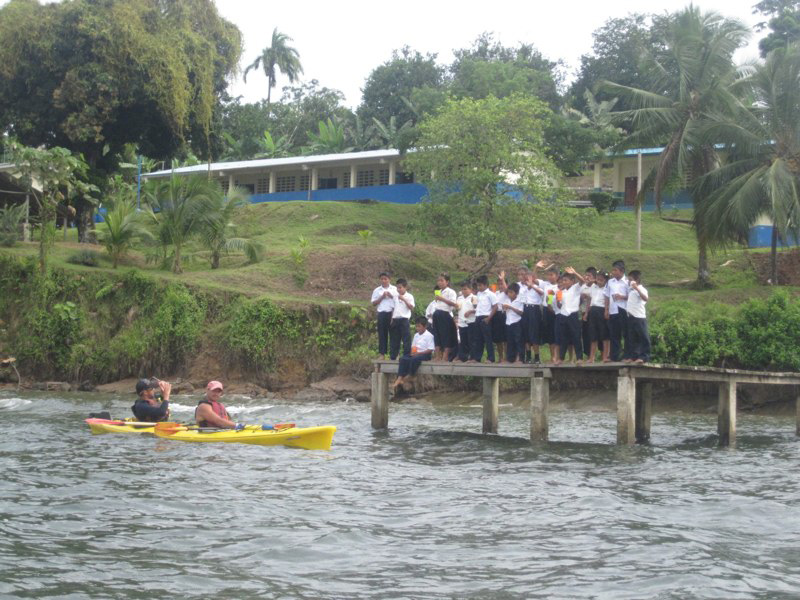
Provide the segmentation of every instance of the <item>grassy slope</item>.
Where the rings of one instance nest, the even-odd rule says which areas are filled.
[[[147,265],[141,253],[133,252],[126,265],[144,269],[156,276],[212,290],[229,291],[254,296],[264,295],[285,303],[322,303],[346,301],[363,303],[376,283],[377,272],[388,267],[395,275],[408,277],[419,304],[429,302],[436,273],[448,269],[456,282],[476,264],[472,259],[457,256],[452,250],[428,244],[411,245],[405,227],[412,217],[414,206],[319,202],[292,202],[251,205],[237,218],[238,234],[259,239],[266,247],[266,258],[258,264],[246,265],[240,255],[226,258],[221,269],[211,271],[201,252],[197,252],[197,260],[187,264],[185,274],[178,276]],[[634,251],[635,225],[632,213],[615,213],[596,217],[593,226],[554,241],[543,257],[562,266],[572,265],[579,270],[590,264],[609,268],[612,260],[623,258],[630,267],[643,270],[646,284],[653,292],[653,309],[661,300],[683,299],[699,307],[715,301],[737,303],[754,295],[769,295],[769,288],[758,284],[748,253],[739,249],[713,255],[711,261],[716,288],[708,291],[695,291],[688,285],[695,278],[696,256],[694,236],[690,226],[663,220],[652,214],[645,214],[643,221],[643,251]],[[74,242],[74,231],[69,231],[73,243],[55,243],[52,263],[76,271],[109,270],[110,262],[104,258],[99,268],[70,265],[65,260],[80,247]],[[308,281],[302,288],[295,283],[291,250],[298,247],[298,236],[304,236],[310,243],[307,263]],[[515,250],[503,254],[501,265],[510,270],[523,259],[539,259],[531,251]],[[26,244],[2,251],[25,255],[36,255],[36,244]],[[357,231],[368,228],[373,234],[368,244],[364,244]]]

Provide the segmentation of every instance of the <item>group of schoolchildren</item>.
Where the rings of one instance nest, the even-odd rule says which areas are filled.
[[[640,271],[633,270],[626,274],[624,261],[614,261],[610,274],[589,266],[582,276],[571,267],[562,270],[539,261],[533,269],[519,267],[516,283],[508,283],[505,272],[501,271],[495,285],[490,284],[487,276],[480,276],[473,282],[467,281],[460,283],[460,294],[450,287],[450,277],[444,272],[438,278],[433,300],[428,306],[424,315],[414,318],[416,333],[412,341],[409,326],[416,304],[405,279],[399,279],[392,286],[388,273],[380,273],[381,285],[372,293],[372,304],[376,308],[380,358],[399,359],[399,376],[395,388],[406,382],[425,360],[480,362],[485,353],[489,362],[540,363],[540,347],[548,344],[552,363],[557,365],[570,358],[581,365],[585,358],[594,363],[599,350],[603,362],[619,361],[641,363],[650,359],[650,344],[645,307],[649,299]],[[538,276],[539,269],[544,269],[542,280]]]

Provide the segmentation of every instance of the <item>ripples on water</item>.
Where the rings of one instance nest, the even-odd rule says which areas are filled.
[[[110,410],[115,416],[126,416],[132,398],[92,395],[24,395],[0,395],[0,413],[6,434],[0,441],[0,597],[119,598],[183,597],[270,598],[513,598],[534,597],[671,598],[796,598],[800,593],[800,486],[797,474],[800,443],[795,437],[793,419],[740,415],[737,450],[717,449],[714,416],[655,414],[652,447],[616,448],[614,413],[556,411],[551,417],[551,440],[545,448],[532,448],[527,441],[527,411],[507,406],[501,410],[501,437],[478,435],[480,408],[392,404],[389,433],[371,431],[368,404],[293,404],[234,397],[226,400],[248,422],[296,421],[299,425],[332,424],[339,426],[331,453],[255,446],[177,443],[144,435],[91,435],[81,420],[89,411]],[[173,417],[189,420],[195,402],[178,397]]]

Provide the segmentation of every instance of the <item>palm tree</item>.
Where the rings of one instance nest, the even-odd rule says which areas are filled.
[[[692,5],[672,16],[666,28],[663,54],[647,57],[646,63],[651,79],[650,89],[640,89],[605,81],[605,89],[626,97],[633,108],[613,113],[618,121],[628,123],[633,130],[623,143],[627,147],[644,147],[660,144],[664,146],[657,163],[645,180],[637,201],[637,210],[641,210],[644,191],[653,188],[657,209],[661,209],[662,193],[670,180],[686,181],[688,189],[693,190],[693,180],[717,168],[719,160],[714,144],[702,135],[705,124],[714,116],[735,114],[743,107],[732,88],[737,75],[732,59],[734,53],[745,41],[749,33],[747,27],[737,20],[727,19],[715,12],[703,13]],[[698,283],[704,287],[710,284],[706,239],[702,236],[705,229],[695,216],[695,228],[698,244]],[[706,199],[694,191],[691,196],[696,211]]]
[[[104,215],[103,226],[97,229],[96,234],[101,245],[103,245],[111,257],[114,269],[116,269],[121,258],[125,256],[137,239],[151,236],[150,232],[145,227],[140,213],[137,212],[134,202],[129,199],[120,199],[115,203],[114,207]]]
[[[750,227],[764,214],[769,215],[773,223],[771,246],[771,283],[777,285],[777,248],[778,236],[785,241],[792,235],[800,239],[800,46],[793,44],[784,49],[776,49],[768,55],[765,63],[756,66],[753,71],[743,82],[752,96],[752,109],[738,114],[735,119],[717,120],[709,125],[707,135],[727,141],[728,159],[725,165],[699,179],[697,186],[701,194],[708,194],[708,200],[698,207],[698,221],[704,226],[704,233],[711,243],[724,245],[732,239],[746,237]]]
[[[265,48],[259,56],[244,70],[244,77],[245,83],[248,72],[253,69],[258,69],[261,65],[268,80],[268,87],[267,106],[269,107],[271,100],[271,91],[276,85],[276,78],[278,69],[288,78],[290,83],[294,83],[304,71],[299,59],[299,54],[296,49],[288,45],[292,38],[280,32],[275,28],[272,34],[271,45]]]
[[[415,134],[414,123],[410,120],[406,121],[402,126],[397,127],[395,116],[391,116],[387,124],[373,117],[374,122],[378,137],[383,140],[383,148],[394,148],[404,152],[408,147]]]
[[[168,179],[155,179],[147,182],[144,189],[144,198],[150,208],[146,215],[155,228],[155,236],[163,248],[173,247],[173,258],[172,271],[177,274],[182,273],[182,249],[187,241],[198,234],[203,224],[205,203],[214,193],[213,185],[217,182],[209,181],[205,176],[183,177],[172,176]]]
[[[357,113],[353,118],[352,124],[347,127],[347,134],[354,150],[357,151],[364,151],[373,149],[376,144],[376,129],[374,125],[366,125]]]
[[[202,245],[210,251],[211,269],[218,269],[221,256],[230,252],[244,252],[250,262],[258,262],[262,248],[261,244],[253,240],[235,237],[235,228],[232,222],[235,213],[247,204],[248,193],[241,188],[235,188],[226,195],[217,182],[211,186],[210,194],[203,200],[203,207],[204,217],[199,228],[199,235]]]

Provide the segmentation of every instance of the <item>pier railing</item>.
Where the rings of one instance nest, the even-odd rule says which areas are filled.
[[[776,385],[795,386],[797,423],[796,432],[800,437],[800,397],[797,393],[800,382],[800,373],[768,372],[661,364],[610,363],[578,365],[546,365],[479,363],[425,362],[420,367],[418,373],[424,375],[454,377],[480,377],[483,381],[483,433],[497,433],[499,413],[499,381],[503,378],[530,379],[530,438],[532,443],[542,443],[548,441],[550,384],[554,374],[562,372],[589,372],[617,378],[617,444],[627,445],[650,440],[652,408],[652,383],[660,381],[717,383],[718,387],[718,430],[720,446],[735,445],[737,390],[737,384]],[[371,400],[372,404],[372,428],[387,429],[389,417],[389,375],[398,373],[398,363],[393,361],[375,361],[372,376]]]

